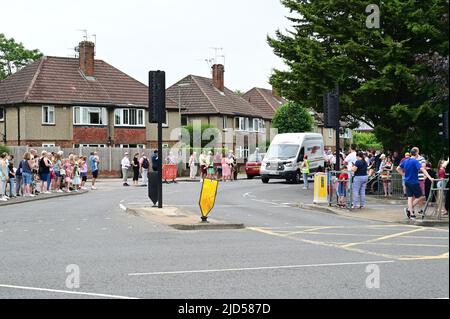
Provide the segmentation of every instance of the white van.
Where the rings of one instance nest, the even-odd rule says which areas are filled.
[[[284,179],[289,182],[300,183],[302,178],[300,166],[306,154],[310,163],[310,172],[321,171],[325,168],[324,148],[323,135],[315,133],[288,133],[286,134],[279,134],[275,136],[263,160],[260,171],[263,183],[268,183],[270,179]]]

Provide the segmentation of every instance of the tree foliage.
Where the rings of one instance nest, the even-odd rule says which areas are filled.
[[[200,132],[196,131],[194,135],[194,129],[198,130],[198,128],[191,124],[190,125],[184,126],[183,129],[186,129],[189,134],[188,139],[189,137],[189,147],[199,147],[203,148],[207,146],[207,145],[211,146],[211,142],[215,140],[216,142],[220,144],[219,136],[220,130],[213,125],[209,124],[201,124]],[[195,141],[197,143],[194,143],[194,137],[201,139],[201,146],[196,144],[200,141]],[[183,136],[183,140],[187,139]],[[216,146],[218,145],[213,145]]]
[[[367,132],[354,132],[353,135],[353,143],[357,145],[358,149],[365,150],[381,150],[383,149],[383,145],[378,141],[375,135],[375,134]]]
[[[277,31],[274,38],[269,37],[268,42],[277,56],[281,57],[288,67],[286,71],[274,70],[270,82],[283,97],[315,109],[319,112],[323,111],[323,94],[333,88],[337,81],[340,86],[340,101],[342,116],[357,121],[361,120],[374,127],[375,135],[387,149],[400,150],[405,146],[418,145],[424,153],[431,154],[448,145],[438,134],[439,115],[448,104],[448,97],[433,99],[436,94],[443,92],[442,87],[431,81],[420,81],[421,77],[432,78],[436,75],[436,70],[418,61],[423,54],[436,54],[441,57],[448,57],[448,0],[412,1],[380,1],[381,25],[379,29],[369,29],[366,25],[366,19],[368,15],[365,11],[368,2],[357,0],[281,0],[291,12],[292,29],[285,32]]]
[[[0,154],[5,153],[9,153],[9,150],[7,146],[0,144]]]
[[[0,81],[11,75],[24,66],[31,62],[40,58],[42,54],[38,49],[30,50],[26,49],[22,43],[17,43],[13,38],[7,39],[4,34],[0,33]]]
[[[279,133],[292,133],[311,132],[313,124],[313,119],[308,110],[301,105],[297,103],[293,102],[288,102],[277,109],[273,118],[272,123],[273,127],[277,128]]]

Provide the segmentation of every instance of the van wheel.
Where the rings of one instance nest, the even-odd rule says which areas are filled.
[[[247,175],[247,179],[251,180],[252,179],[255,177],[252,175]]]
[[[299,171],[297,171],[293,180],[294,183],[296,184],[300,184],[302,179],[301,175]]]
[[[269,182],[269,178],[263,177],[262,180],[263,183],[266,184]]]

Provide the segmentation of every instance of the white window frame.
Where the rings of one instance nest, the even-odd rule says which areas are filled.
[[[125,127],[145,127],[145,110],[143,109],[129,108],[119,108],[114,110],[114,126]],[[131,120],[131,111],[136,112],[136,124],[130,124]],[[125,115],[123,114],[127,114],[127,119],[125,122]]]
[[[78,147],[89,148],[105,148],[107,147],[106,144],[78,144],[77,143]],[[76,148],[76,146],[74,143],[74,148]]]
[[[237,119],[239,124],[235,129],[237,131],[248,131],[249,118],[243,117],[235,117],[235,125]]]
[[[223,116],[222,121],[223,130],[226,131],[228,128],[228,118],[227,116]]]
[[[55,106],[45,105],[43,106],[42,107],[42,124],[47,125],[54,125],[55,123]],[[45,120],[47,117],[48,121]],[[52,116],[52,121],[51,118],[51,114]]]
[[[130,148],[134,148],[136,147],[130,147],[130,144],[118,144],[120,145],[116,145],[116,147],[121,148],[129,149]],[[136,148],[141,149],[146,149],[146,145],[144,144],[136,144],[137,147]]]
[[[5,108],[0,107],[0,122],[3,122],[5,118]]]
[[[42,147],[45,148],[52,148],[56,147],[56,143],[53,143],[50,142],[46,143],[42,143]]]
[[[74,107],[73,108],[73,125],[78,125],[101,126],[107,126],[108,124],[108,120],[107,109],[103,107],[86,107],[76,106]],[[93,123],[89,123],[89,114],[92,113],[99,113],[99,116],[100,124]],[[78,110],[78,114],[77,116],[77,112]]]
[[[328,131],[328,138],[332,138],[333,136],[333,129],[329,128],[327,129]]]
[[[167,128],[169,127],[169,114],[167,110],[166,111],[166,122],[164,123],[162,123],[162,127]],[[180,119],[181,121],[181,118]]]
[[[243,146],[239,145],[237,146],[235,151],[238,158],[244,158],[244,159],[248,158],[249,154],[249,150],[248,147],[246,148]]]

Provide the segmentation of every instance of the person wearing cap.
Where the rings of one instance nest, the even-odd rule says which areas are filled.
[[[129,153],[125,151],[124,156],[121,162],[121,166],[123,179],[123,186],[129,186],[128,182],[127,184],[128,175],[128,171],[131,165],[130,162],[129,157]]]
[[[408,199],[408,207],[404,209],[405,214],[408,219],[415,219],[416,217],[414,207],[418,205],[423,206],[424,195],[420,186],[419,179],[419,172],[421,172],[431,181],[435,180],[428,173],[426,169],[420,162],[418,159],[419,155],[417,148],[413,148],[410,152],[411,157],[403,161],[397,168],[398,173],[405,177],[405,181],[406,191]],[[419,210],[419,214],[423,214],[423,209]]]
[[[310,165],[307,154],[306,156],[305,154],[303,160],[301,164],[301,168],[303,176],[303,180],[304,184],[303,189],[305,189],[305,190],[309,188],[308,178],[310,171]]]

